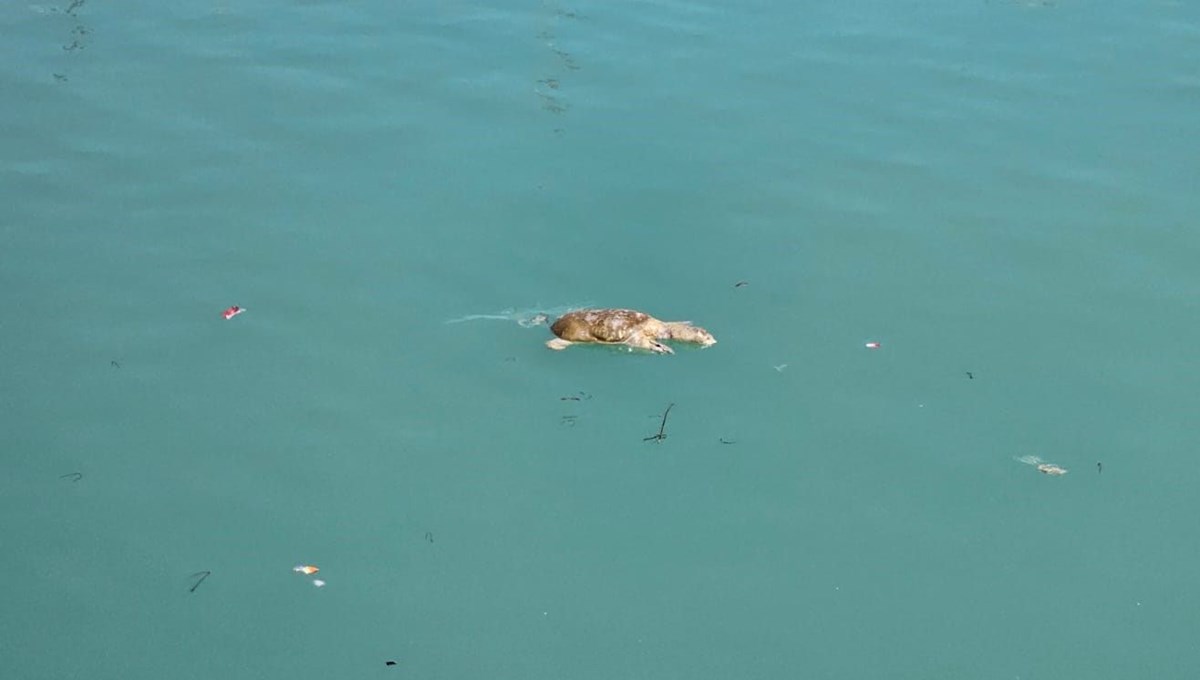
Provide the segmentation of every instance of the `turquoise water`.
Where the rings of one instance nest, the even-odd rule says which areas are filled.
[[[0,674],[7,678],[898,678],[1193,678],[1200,669],[1196,444],[1200,178],[1200,5],[1178,2],[507,3],[123,2],[0,5],[0,304],[0,463]],[[518,321],[583,305],[628,306],[709,327],[720,344],[661,358],[586,347],[547,352],[548,331]],[[1071,470],[1054,478],[1014,459],[1029,454]],[[674,402],[663,443],[643,442]],[[291,567],[318,564],[323,589]],[[227,322],[219,312],[235,303],[249,311]]]

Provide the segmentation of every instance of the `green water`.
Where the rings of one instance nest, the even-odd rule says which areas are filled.
[[[181,2],[0,5],[0,432],[0,678],[495,678],[532,679],[1193,678],[1200,671],[1196,444],[1200,147],[1200,7],[1192,3],[851,2],[775,3]],[[709,327],[720,344],[661,358],[586,347],[546,351],[547,330],[517,321],[582,305],[631,307]],[[1071,470],[1053,478],[1015,460],[1029,454]],[[644,442],[674,402],[663,443]],[[324,589],[291,568],[316,563]],[[227,322],[219,312],[236,303],[249,311]]]

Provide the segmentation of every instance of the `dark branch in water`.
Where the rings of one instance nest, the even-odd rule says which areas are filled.
[[[211,571],[205,570],[193,574],[188,578],[193,578],[200,577],[193,585],[189,590],[190,593],[194,593],[199,586],[211,573]]]
[[[76,482],[80,481],[83,477],[82,473],[76,472],[65,474],[58,477],[61,479],[71,478],[71,481]]]
[[[667,436],[665,433],[665,426],[670,410],[674,407],[672,402],[667,408],[663,414],[659,432],[656,434],[643,438],[643,441],[649,441],[653,440],[657,442],[663,441]]]

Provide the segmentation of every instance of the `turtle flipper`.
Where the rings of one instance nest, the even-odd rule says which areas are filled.
[[[674,354],[674,350],[668,346],[654,338],[644,333],[636,333],[624,343],[632,347],[646,350],[660,354]]]

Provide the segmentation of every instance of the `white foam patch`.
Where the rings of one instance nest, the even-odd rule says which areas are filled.
[[[567,312],[585,307],[588,305],[570,305],[545,308],[539,307],[520,309],[511,308],[488,314],[471,314],[448,320],[444,323],[453,324],[474,321],[501,321],[514,322],[523,327],[528,328],[548,325]]]

